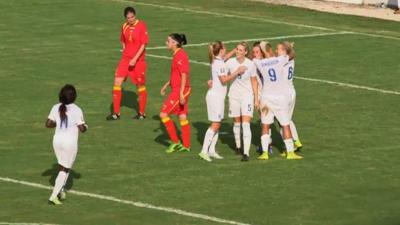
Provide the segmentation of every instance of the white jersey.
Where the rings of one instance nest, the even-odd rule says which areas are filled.
[[[275,57],[264,59],[255,59],[254,62],[257,68],[261,73],[263,77],[263,83],[262,94],[263,96],[268,95],[278,95],[291,93],[290,92],[291,79],[289,80],[285,71],[285,66],[288,62],[288,56],[278,56],[280,57]]]
[[[288,62],[288,63],[284,65],[284,71],[289,82],[290,89],[294,91],[295,90],[293,82],[294,76],[294,69],[295,63],[294,59],[293,59]]]
[[[251,81],[251,77],[256,77],[257,75],[256,68],[254,64],[250,59],[246,58],[245,59],[243,63],[239,63],[237,59],[236,58],[232,58],[228,60],[226,64],[228,69],[228,72],[231,73],[235,72],[240,66],[244,66],[247,68],[245,72],[241,75],[238,75],[234,80],[230,86],[228,95],[230,99],[231,98],[241,99],[245,97],[253,96],[253,91]]]
[[[222,58],[218,57],[216,57],[213,61],[213,62],[211,66],[211,70],[212,78],[211,76],[212,82],[212,86],[209,90],[209,92],[220,95],[224,97],[226,96],[227,90],[227,86],[221,83],[219,77],[223,75],[227,75],[228,71],[224,61]]]
[[[85,123],[84,120],[82,110],[75,104],[70,104],[66,105],[67,110],[66,111],[67,118],[67,122],[61,124],[61,120],[59,110],[61,103],[57,103],[59,104],[54,105],[51,110],[49,115],[48,118],[49,119],[56,122],[56,127],[55,131],[54,138],[62,137],[70,139],[67,141],[78,141],[78,136],[79,132],[78,125],[81,125]]]

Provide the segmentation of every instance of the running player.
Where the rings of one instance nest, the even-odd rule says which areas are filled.
[[[139,97],[138,102],[139,107],[138,114],[133,118],[138,119],[145,119],[145,109],[147,98],[147,93],[145,84],[146,76],[145,48],[148,42],[148,32],[145,23],[141,20],[137,19],[135,9],[131,7],[125,7],[124,14],[126,21],[122,26],[120,35],[120,39],[123,49],[122,56],[115,73],[113,92],[113,113],[107,117],[107,120],[116,120],[120,118],[120,107],[122,95],[122,84],[129,75],[131,82],[135,84],[137,88]]]
[[[211,163],[212,159],[210,158],[221,159],[224,158],[218,154],[215,149],[215,146],[218,140],[218,133],[224,114],[225,98],[227,91],[227,83],[235,78],[244,72],[246,68],[243,66],[241,66],[235,71],[228,76],[227,75],[227,69],[224,61],[226,54],[226,49],[221,41],[217,41],[209,44],[208,49],[209,60],[211,65],[211,79],[212,85],[209,89],[206,96],[207,109],[208,113],[208,120],[211,121],[211,125],[208,129],[205,135],[202,150],[199,154],[201,158]]]
[[[283,137],[287,153],[286,159],[299,159],[303,158],[294,152],[294,147],[292,135],[290,128],[290,120],[291,122],[290,111],[291,107],[294,103],[294,96],[290,88],[290,82],[284,70],[284,66],[289,62],[288,50],[284,44],[280,43],[277,47],[277,57],[260,60],[256,59],[254,61],[257,67],[262,74],[264,79],[264,85],[262,90],[261,105],[262,112],[261,117],[264,128],[261,138],[261,141],[264,152],[260,157],[260,158],[264,157],[268,159],[267,151],[269,143],[271,143],[271,135],[269,129],[269,125],[273,123],[274,116],[276,117],[283,129]]]
[[[188,99],[191,91],[189,75],[190,71],[188,55],[182,47],[183,45],[187,44],[186,36],[183,34],[173,33],[168,36],[166,45],[173,53],[173,57],[171,67],[170,80],[163,85],[160,92],[162,96],[164,96],[169,85],[171,88],[171,92],[164,102],[160,114],[161,121],[162,121],[170,138],[171,143],[165,152],[170,153],[177,151],[190,151],[190,125],[187,118],[188,110]],[[174,123],[169,116],[171,114],[176,114],[179,118],[182,136],[182,145],[179,140]]]
[[[66,193],[63,187],[64,187],[67,181],[70,169],[71,169],[75,161],[78,149],[78,137],[79,131],[84,132],[86,131],[88,127],[85,123],[82,111],[74,102],[77,96],[75,88],[71,85],[66,84],[61,90],[59,94],[59,103],[53,106],[46,122],[46,127],[51,128],[56,128],[53,140],[53,147],[59,166],[59,170],[52,193],[49,199],[49,203],[56,205],[63,204],[59,201],[66,198]]]
[[[241,126],[243,130],[243,150],[242,161],[248,161],[251,142],[251,135],[250,122],[253,116],[254,108],[258,109],[259,103],[258,92],[258,88],[256,68],[254,64],[247,56],[249,52],[249,48],[247,42],[242,42],[237,45],[236,52],[236,57],[228,60],[226,64],[228,69],[228,73],[232,74],[241,66],[246,66],[246,71],[242,74],[238,75],[233,81],[230,87],[228,95],[229,97],[229,117],[234,119],[233,133],[234,133],[237,154],[241,154]]]

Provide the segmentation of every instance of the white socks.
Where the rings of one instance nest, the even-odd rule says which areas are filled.
[[[215,132],[210,128],[209,127],[205,135],[203,145],[202,150],[201,152],[205,154],[208,154],[209,149],[212,144],[214,136],[215,136]]]
[[[272,142],[270,134],[265,134],[261,136],[261,143],[263,152],[268,152],[268,148],[271,142]]]
[[[237,148],[241,148],[241,137],[240,135],[241,125],[242,124],[238,123],[235,122],[233,126],[233,130],[236,146]]]
[[[284,141],[286,148],[287,152],[290,153],[288,152],[293,152],[294,150],[294,146],[293,139],[285,139]]]
[[[64,171],[59,171],[58,175],[55,181],[55,183],[52,194],[51,193],[50,199],[57,197],[57,196],[63,187],[66,181],[67,175],[68,174]]]
[[[251,135],[250,123],[246,122],[244,122],[242,123],[243,131],[243,142],[244,146],[243,150],[244,154],[245,155],[249,156],[249,154],[251,143],[252,133]],[[236,135],[235,138],[236,140]]]
[[[215,147],[218,140],[219,134],[220,133],[216,132],[212,140],[211,144],[209,148],[209,155],[212,155],[216,153]]]
[[[292,135],[293,139],[295,140],[299,140],[299,139],[296,127],[293,121],[290,121],[290,128]]]

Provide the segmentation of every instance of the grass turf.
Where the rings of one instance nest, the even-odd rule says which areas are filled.
[[[169,60],[148,57],[148,120],[136,121],[130,119],[137,107],[135,89],[129,82],[125,84],[121,121],[105,122],[105,116],[109,113],[114,69],[120,56],[118,34],[122,20],[122,9],[129,3],[120,1],[90,0],[76,1],[23,0],[0,2],[0,57],[1,103],[0,176],[30,181],[47,185],[53,183],[55,170],[51,141],[53,131],[45,129],[43,123],[52,105],[57,102],[57,93],[63,84],[72,82],[78,89],[78,103],[83,109],[91,130],[80,137],[80,150],[74,170],[72,189],[113,196],[118,198],[177,208],[227,219],[254,224],[397,224],[400,219],[398,215],[400,182],[398,172],[400,122],[396,119],[400,113],[399,96],[305,81],[296,79],[297,101],[295,120],[304,145],[304,160],[294,162],[281,159],[276,154],[267,162],[256,161],[254,149],[259,142],[259,130],[256,119],[252,125],[253,135],[252,158],[249,163],[241,163],[231,150],[233,144],[230,119],[223,122],[221,140],[217,147],[226,159],[208,164],[196,158],[208,125],[204,100],[209,68],[203,65],[191,64],[191,78],[194,91],[190,99],[190,119],[192,126],[192,153],[168,155],[164,153],[166,136],[157,117],[163,99],[158,93],[161,86],[168,78]],[[400,65],[397,58],[400,43],[393,40],[351,34],[347,35],[295,39],[298,57],[296,61],[296,75],[313,78],[324,79],[398,91]],[[66,224],[212,224],[212,222],[89,198],[71,195],[64,206],[55,208],[45,205],[50,191],[0,182],[0,222],[36,222]],[[308,28],[236,18],[226,18],[137,4],[138,14],[148,25],[152,47],[163,45],[167,34],[175,31],[186,33],[191,44],[217,39],[225,40],[327,32]],[[184,1],[174,0],[167,3],[172,6],[266,18],[343,30],[389,35],[400,38],[400,23],[349,16],[342,16],[289,7],[238,1]],[[192,60],[206,61],[206,47],[191,47],[187,49]],[[168,50],[150,50],[152,54],[170,56]],[[156,4],[168,4],[161,1],[149,1]]]

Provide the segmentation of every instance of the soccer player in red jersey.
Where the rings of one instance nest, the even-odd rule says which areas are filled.
[[[135,9],[131,7],[125,7],[124,14],[126,21],[122,26],[120,36],[120,40],[123,48],[122,57],[116,69],[113,90],[113,113],[107,117],[107,120],[117,120],[120,116],[120,106],[122,94],[121,86],[128,76],[130,77],[132,83],[133,83],[137,86],[138,94],[138,104],[139,106],[138,115],[133,118],[138,119],[145,119],[145,109],[147,98],[146,85],[145,87],[146,73],[145,50],[148,40],[148,34],[146,26],[144,22],[137,19]]]
[[[160,114],[161,121],[162,121],[170,138],[171,143],[166,152],[171,153],[177,151],[183,152],[190,151],[190,125],[187,118],[188,110],[188,99],[191,91],[189,75],[190,71],[188,55],[187,54],[182,47],[187,43],[186,36],[183,34],[172,33],[168,37],[166,42],[167,46],[173,53],[170,76],[170,80],[163,85],[160,92],[163,97],[166,93],[166,89],[170,86],[171,90],[170,94],[164,101]],[[182,136],[182,144],[179,140],[174,123],[169,116],[171,114],[178,115],[180,123]]]

